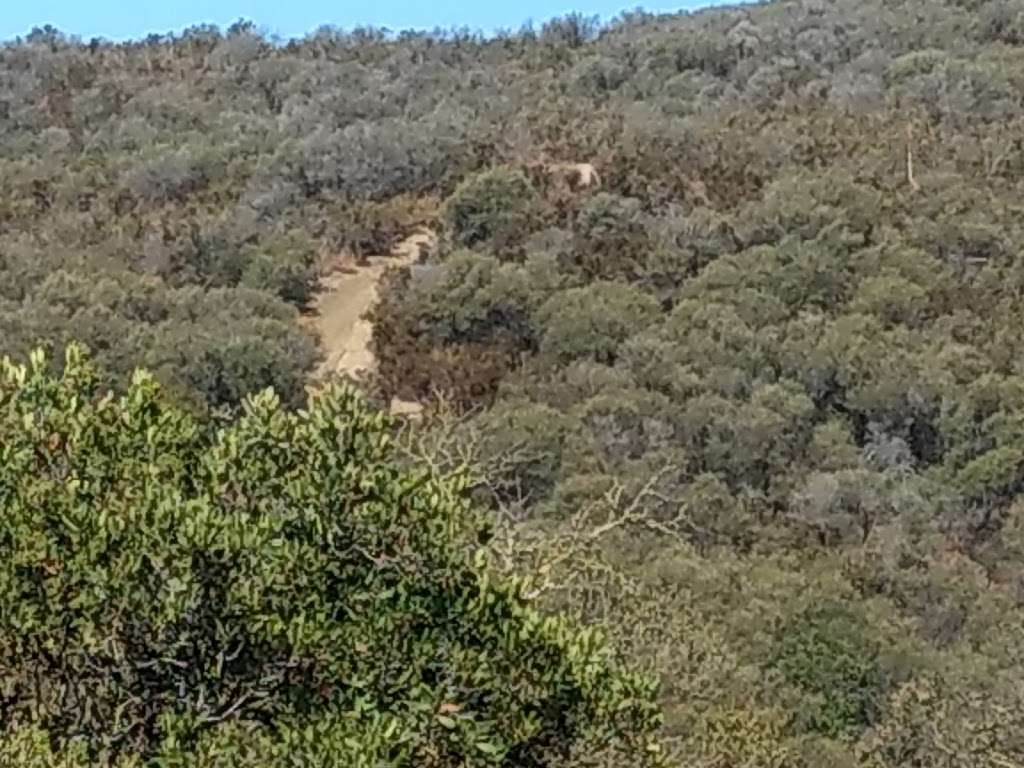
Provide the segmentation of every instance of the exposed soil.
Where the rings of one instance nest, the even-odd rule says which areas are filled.
[[[332,374],[344,375],[357,379],[363,378],[374,370],[375,362],[370,346],[373,328],[365,316],[377,299],[379,282],[388,268],[412,265],[418,261],[422,249],[433,245],[436,236],[426,231],[419,231],[402,241],[390,255],[369,256],[362,264],[346,263],[342,260],[320,282],[310,319],[319,336],[326,358],[317,373],[317,379],[321,380]],[[392,412],[413,415],[420,410],[418,403],[392,402]]]

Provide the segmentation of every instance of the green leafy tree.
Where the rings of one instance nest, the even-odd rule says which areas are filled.
[[[330,388],[301,411],[286,411],[270,391],[247,398],[237,420],[218,429],[168,402],[148,373],[138,371],[123,396],[102,393],[90,362],[72,345],[57,376],[41,351],[24,367],[4,360],[0,381],[0,510],[0,762],[6,765],[349,766],[461,766],[656,765],[662,758],[654,738],[659,719],[651,682],[620,669],[599,635],[534,609],[521,582],[499,579],[487,562],[488,525],[464,497],[465,480],[402,467],[393,459],[388,417],[372,411],[347,387]]]

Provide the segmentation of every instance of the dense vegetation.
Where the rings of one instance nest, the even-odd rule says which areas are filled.
[[[429,217],[442,242],[426,263],[393,275],[375,312],[376,395],[434,400],[434,417],[401,433],[404,460],[472,472],[471,495],[494,520],[498,569],[534,578],[533,599],[605,627],[619,649],[660,677],[666,740],[681,763],[699,766],[1015,766],[1024,764],[1024,205],[1024,3],[1019,0],[778,0],[761,5],[674,16],[627,14],[604,29],[581,16],[486,40],[466,34],[321,33],[277,46],[246,24],[123,45],[75,42],[46,29],[0,52],[0,347],[17,353],[41,340],[86,342],[113,380],[141,363],[192,405],[235,410],[242,395],[271,384],[286,403],[299,403],[317,348],[296,323],[323,261],[342,250],[379,249]],[[602,183],[586,188],[556,171],[560,163],[595,165]]]
[[[70,347],[62,376],[54,377],[40,352],[27,367],[6,363],[0,377],[0,682],[0,764],[7,766],[163,765],[188,766],[339,766],[592,765],[598,760],[653,766],[659,762],[653,687],[646,679],[617,671],[599,637],[531,608],[522,583],[495,578],[483,548],[491,526],[466,503],[460,480],[398,465],[386,417],[372,411],[348,388],[331,388],[300,413],[284,410],[271,391],[245,399],[238,420],[219,430],[168,402],[148,374],[136,373],[122,398],[104,395],[79,349]]]

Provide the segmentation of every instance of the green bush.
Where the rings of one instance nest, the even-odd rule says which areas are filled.
[[[808,729],[832,738],[856,736],[875,721],[885,693],[885,681],[875,652],[858,637],[858,626],[834,606],[823,606],[790,622],[780,643],[774,665],[790,683],[794,684],[806,694],[802,724]]]
[[[392,459],[388,417],[370,411],[348,387],[330,388],[302,411],[286,411],[270,391],[247,398],[238,420],[218,430],[168,402],[147,372],[137,372],[123,397],[102,394],[91,363],[72,345],[58,377],[40,351],[26,367],[3,361],[0,392],[0,764],[13,765],[286,766],[533,766],[659,763],[653,684],[618,669],[598,635],[531,608],[522,585],[494,578],[486,556],[487,525],[464,498],[464,480],[400,468]]]
[[[588,280],[634,280],[645,273],[645,264],[652,251],[650,233],[651,223],[644,214],[640,200],[601,192],[584,203],[574,225],[577,241],[576,262]]]
[[[247,254],[248,259],[240,281],[243,285],[252,289],[266,291],[293,305],[301,307],[307,304],[311,298],[316,284],[315,261],[315,249],[312,239],[300,233],[273,239],[258,248],[251,248]]]
[[[541,218],[541,204],[539,195],[522,172],[504,168],[496,168],[468,179],[457,188],[445,206],[444,219],[452,239],[457,246],[464,247],[484,246],[500,254],[512,252],[537,226]]]
[[[586,358],[603,363],[612,363],[618,356],[623,344],[629,337],[638,334],[658,320],[660,309],[656,300],[642,291],[630,285],[614,282],[597,282],[584,287],[571,289],[554,295],[539,310],[536,325],[546,330],[540,345],[542,352],[562,362]]]

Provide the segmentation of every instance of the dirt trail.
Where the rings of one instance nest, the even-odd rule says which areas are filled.
[[[360,378],[373,370],[375,363],[370,347],[373,328],[364,316],[377,300],[379,282],[389,267],[414,265],[420,257],[422,248],[431,246],[436,238],[431,232],[419,231],[402,241],[389,256],[370,256],[366,264],[338,269],[321,279],[313,306],[312,321],[320,337],[326,358],[317,373],[318,380],[334,373]],[[392,402],[392,411],[405,413],[416,410],[413,404]]]

